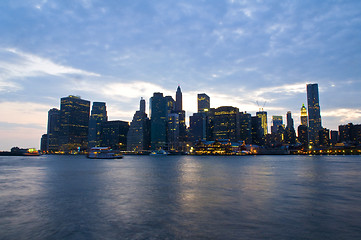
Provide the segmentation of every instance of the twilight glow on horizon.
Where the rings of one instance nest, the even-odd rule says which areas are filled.
[[[197,109],[197,93],[205,93],[211,98],[211,107],[234,106],[253,115],[265,104],[264,109],[268,114],[268,123],[270,127],[272,115],[286,116],[287,111],[291,111],[297,128],[300,123],[300,108],[304,102],[307,107],[306,92],[306,83],[318,83],[322,122],[322,126],[337,131],[338,125],[350,123],[361,124],[361,1],[356,0],[342,1],[316,1],[310,0],[280,1],[229,0],[211,1],[164,1],[127,0],[121,1],[81,0],[77,1],[69,0],[3,0],[0,4],[0,150],[9,150],[14,146],[39,148],[41,135],[46,133],[48,109],[60,107],[60,98],[76,94],[87,100],[106,102],[109,120],[119,120],[130,121],[138,108],[140,97],[146,99],[148,109],[150,96],[156,91],[175,97],[176,88],[180,84],[183,94],[183,105],[187,120]]]

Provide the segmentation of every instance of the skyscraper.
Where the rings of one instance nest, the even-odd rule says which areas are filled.
[[[149,150],[150,144],[150,121],[145,112],[145,100],[141,98],[140,103],[140,110],[135,113],[128,132],[127,139],[127,150],[130,151],[141,152],[139,151]]]
[[[307,91],[308,113],[308,133],[309,143],[311,146],[316,145],[318,145],[319,141],[319,132],[322,128],[320,111],[319,98],[318,88],[318,84],[307,84]]]
[[[251,144],[252,142],[252,125],[251,114],[247,113],[240,112],[239,116],[240,128],[240,139],[241,141],[245,141],[246,144]]]
[[[184,110],[182,108],[182,93],[179,85],[176,92],[176,93],[175,111],[180,111]]]
[[[262,110],[262,111],[257,112],[256,115],[257,116],[261,119],[261,125],[263,130],[263,134],[264,136],[267,135],[268,131],[267,118],[267,112]]]
[[[308,126],[308,125],[307,121],[308,123],[307,111],[306,106],[305,108],[304,104],[302,104],[301,111],[301,118],[300,116],[301,120],[301,125]]]
[[[281,116],[272,116],[272,120],[273,124],[271,128],[271,132],[273,133],[277,133],[279,129],[279,127],[283,125],[283,117]]]
[[[90,108],[90,101],[84,100],[77,96],[73,96],[71,95],[67,97],[61,98],[60,117],[60,125],[59,138],[60,148],[62,151],[69,152],[79,150],[85,150],[87,147],[89,118]]]
[[[166,134],[167,122],[167,118],[168,110],[167,103],[169,104],[170,101],[167,101],[165,97],[163,97],[163,93],[155,92],[157,93],[154,93],[150,100],[151,118],[151,149],[166,148],[167,138]]]
[[[58,151],[59,149],[59,140],[60,120],[60,110],[55,108],[48,110],[48,119],[47,134],[47,138],[46,151],[53,152]]]
[[[240,135],[239,126],[239,109],[235,107],[228,106],[225,106],[215,109],[214,114],[214,128],[213,132],[215,140],[216,139],[229,139],[232,141],[239,141],[239,133]]]
[[[202,94],[198,94],[197,100],[198,106],[198,112],[202,112],[206,110],[205,109],[209,110],[210,108],[210,98],[207,94],[203,93]]]
[[[101,123],[106,122],[107,120],[106,102],[93,102],[93,104],[90,118],[89,123],[88,145],[88,149],[96,146],[100,146],[101,125]]]
[[[287,114],[287,124],[285,132],[285,143],[291,144],[295,144],[296,142],[296,136],[294,126],[294,122],[291,113],[291,111],[288,111]]]
[[[179,146],[183,145],[181,143],[185,142],[186,138],[186,130],[185,117],[185,112],[182,108],[182,94],[180,86],[178,86],[176,93],[176,99],[174,111],[173,113],[178,114],[178,121],[172,123],[174,123],[178,122],[178,124],[180,126],[176,127],[179,129],[178,134],[178,140],[180,144]]]
[[[293,129],[294,129],[294,123],[291,113],[291,111],[288,111],[286,117],[287,115],[287,123],[286,128]]]
[[[118,121],[110,121],[102,122],[101,124],[101,128],[102,128],[100,140],[101,142],[101,146],[106,147],[110,147],[113,149],[126,150],[127,148],[127,136],[129,128],[129,123],[124,121],[116,120]]]

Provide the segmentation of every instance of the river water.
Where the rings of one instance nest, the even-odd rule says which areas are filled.
[[[236,156],[232,157],[210,156],[171,156],[161,157],[139,156],[127,156],[118,160],[91,160],[83,156],[65,156],[48,155],[37,157],[0,157],[0,239],[361,239],[361,156]]]

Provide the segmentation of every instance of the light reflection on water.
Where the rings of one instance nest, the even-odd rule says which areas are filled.
[[[110,239],[114,238],[129,239],[302,239],[357,239],[361,237],[361,164],[359,156],[260,156],[223,157],[171,156],[160,158],[144,156],[126,156],[120,160],[90,160],[82,156],[42,156],[33,158],[13,157],[0,157],[0,239]]]

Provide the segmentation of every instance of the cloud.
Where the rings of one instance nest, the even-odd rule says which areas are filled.
[[[339,124],[345,124],[351,122],[360,122],[361,120],[361,109],[343,108],[338,108],[336,109],[329,109],[322,111],[321,109],[321,113],[322,117],[335,118],[340,119],[338,120]]]
[[[65,66],[52,62],[51,60],[27,53],[21,51],[13,48],[7,48],[5,49],[0,49],[0,54],[6,57],[0,57],[0,60],[0,81],[0,91],[11,91],[17,90],[21,88],[15,81],[19,79],[24,79],[30,77],[36,77],[40,76],[49,75],[60,77],[68,75],[72,75],[94,77],[99,77],[100,75],[96,73],[86,71],[67,66]]]
[[[20,125],[35,125],[43,127],[46,132],[47,116],[47,111],[53,107],[45,104],[34,103],[32,102],[0,102],[0,112],[7,114],[2,114],[0,124],[5,123],[10,123]]]

